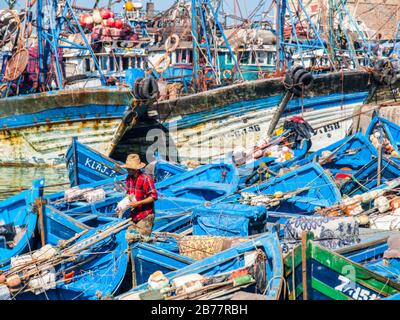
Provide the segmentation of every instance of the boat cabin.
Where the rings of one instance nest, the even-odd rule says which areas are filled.
[[[146,60],[147,54],[145,49],[105,47],[100,53],[95,53],[99,67],[103,73],[107,78],[111,77],[118,78],[125,77],[126,70],[133,68],[145,70],[146,66]],[[65,73],[67,81],[70,82],[81,81],[85,79],[89,79],[98,78],[98,70],[95,62],[87,51],[82,52],[73,52],[64,54]]]

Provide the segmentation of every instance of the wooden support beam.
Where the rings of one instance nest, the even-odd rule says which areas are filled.
[[[45,237],[44,223],[43,212],[43,204],[45,204],[45,200],[42,198],[36,198],[35,201],[35,205],[36,205],[39,222],[40,234],[42,248],[46,244]]]

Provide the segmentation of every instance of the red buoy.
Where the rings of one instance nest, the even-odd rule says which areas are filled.
[[[107,26],[112,28],[115,27],[115,20],[112,18],[108,18],[107,21]]]
[[[108,9],[102,8],[100,11],[100,16],[103,17],[101,18],[105,20],[110,18],[111,17],[110,12]]]
[[[122,28],[124,24],[122,20],[120,19],[116,19],[115,22],[115,27],[119,29],[123,29]]]

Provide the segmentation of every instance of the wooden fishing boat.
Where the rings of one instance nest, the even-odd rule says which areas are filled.
[[[126,174],[126,170],[121,167],[121,162],[112,159],[79,142],[75,137],[72,143],[66,153],[66,157],[69,179],[71,186],[76,186],[82,184],[86,184]],[[250,184],[265,178],[260,176],[256,169],[260,167],[271,166],[270,171],[277,171],[281,168],[287,167],[304,157],[311,145],[311,140],[304,139],[300,144],[293,140],[291,147],[293,147],[293,157],[289,160],[282,162],[277,162],[278,158],[269,156],[256,159],[251,159],[244,164],[238,167],[241,185]],[[151,168],[150,172],[153,176],[156,183],[164,180],[174,175],[178,175],[187,171],[185,166],[178,164],[174,164],[165,160],[157,159],[149,164]],[[257,148],[257,151],[262,151],[269,147],[285,142],[287,137],[291,135],[291,130],[287,130],[280,135],[276,137],[269,143],[261,148]],[[232,157],[232,153],[228,153],[227,158]]]
[[[132,271],[133,281],[137,286],[147,282],[151,274],[157,271],[161,271],[165,274],[182,268],[196,261],[192,258],[185,256],[179,254],[179,248],[178,239],[192,233],[192,227],[191,216],[190,213],[176,218],[172,221],[159,227],[153,229],[153,233],[149,242],[138,242],[130,244],[131,259],[133,267]]]
[[[241,291],[256,292],[261,295],[267,300],[275,300],[280,297],[282,286],[283,267],[279,241],[276,234],[264,234],[259,237],[210,257],[203,259],[183,268],[165,275],[165,282],[163,287],[153,291],[147,283],[137,287],[126,293],[116,297],[117,300],[139,300],[143,299],[164,300],[203,299],[209,300],[216,299],[230,299],[235,292]],[[196,287],[189,291],[184,289],[187,277],[196,282]],[[170,284],[175,284],[175,289]]]
[[[314,161],[319,163],[324,169],[329,171],[337,180],[349,176],[362,168],[372,160],[377,157],[377,151],[365,136],[361,133],[357,133],[339,141],[308,155],[305,159],[298,161],[295,165],[303,165]]]
[[[233,203],[237,202],[254,206],[264,206],[268,209],[267,218],[269,222],[278,222],[283,223],[289,218],[300,215],[308,215],[313,214],[316,208],[324,208],[332,206],[340,201],[341,196],[333,180],[327,175],[319,164],[311,163],[301,167],[297,168],[281,176],[272,178],[261,184],[246,188],[240,190],[240,194],[236,194],[223,200],[224,203]]]
[[[270,152],[268,150],[277,146],[281,147],[286,146],[290,148],[289,159],[278,157],[271,154],[267,156],[263,156],[257,159],[252,159],[245,164],[239,167],[238,168],[241,186],[249,185],[263,181],[267,179],[271,176],[277,175],[280,169],[290,167],[302,159],[307,154],[310,149],[312,144],[310,139],[302,138],[304,139],[296,139],[296,133],[289,129],[284,131],[283,133],[275,137],[268,143],[260,147],[255,148],[253,155],[262,153],[264,154]],[[268,167],[268,174],[265,174],[266,167]],[[281,155],[284,155],[281,150]]]
[[[20,284],[16,283],[9,285],[10,298],[20,300],[76,300],[99,299],[116,293],[125,276],[128,264],[127,243],[125,239],[125,230],[131,222],[116,220],[93,229],[82,235],[75,237],[56,247],[48,245],[27,255],[18,257],[5,274],[6,279],[19,279]]]
[[[84,212],[78,215],[69,214],[69,212],[58,210],[53,205],[43,205],[43,224],[38,229],[39,233],[43,240],[42,245],[49,244],[56,246],[62,243],[69,242],[78,235],[82,235],[93,229],[109,224],[118,220],[117,217],[91,213],[90,211]]]
[[[132,247],[131,250],[132,259],[135,265],[134,264],[135,285],[141,285],[147,282],[151,274],[157,271],[160,271],[164,273],[174,272],[195,262],[195,260],[185,257],[174,252],[154,245],[144,243],[140,243]]]
[[[157,183],[165,180],[173,176],[186,172],[189,169],[185,166],[180,164],[176,164],[160,159],[158,159],[150,163],[153,167],[150,173],[151,173],[154,178],[154,181]]]
[[[169,178],[161,182],[156,185],[157,191],[165,196],[185,198],[197,200],[210,201],[220,198],[233,193],[238,189],[239,183],[239,177],[237,169],[234,165],[227,163],[215,163],[201,166],[189,171]]]
[[[132,104],[132,97],[129,90],[120,88],[102,87],[101,88],[66,90],[11,97],[0,99],[0,106],[4,112],[0,118],[0,149],[2,156],[0,160],[1,165],[33,165],[38,166],[51,165],[64,166],[64,153],[67,148],[72,137],[77,136],[83,142],[96,150],[103,151],[107,149],[125,113],[129,111]],[[136,110],[144,112],[140,107]]]
[[[282,97],[278,92],[277,83],[271,83],[275,91],[271,91],[271,87],[260,89],[259,94],[250,96],[249,92],[255,92],[249,85],[242,88],[237,85],[216,90],[209,90],[204,96],[198,94],[166,102],[150,108],[159,113],[159,121],[155,123],[144,119],[131,129],[126,131],[115,149],[109,156],[122,161],[127,151],[145,155],[150,143],[146,138],[149,131],[159,130],[159,135],[169,141],[173,141],[173,154],[179,154],[180,161],[189,160],[194,160],[204,163],[210,163],[237,147],[250,148],[266,134],[277,107]],[[354,110],[354,106],[362,103],[367,96],[366,92],[341,95],[337,94],[321,95],[304,99],[303,105],[301,99],[296,99],[290,103],[281,118],[279,124],[295,115],[300,114],[304,105],[304,118],[316,129],[312,138],[312,152],[334,141],[338,141],[344,137],[351,124],[351,116]],[[238,92],[246,98],[229,103],[230,98],[236,97]],[[258,81],[254,86],[258,87],[262,83]],[[171,113],[162,111],[172,109]],[[188,104],[194,107],[188,109]],[[344,100],[343,109],[341,104]]]
[[[78,139],[74,137],[71,144],[66,153],[66,160],[70,184],[72,186],[77,186],[82,184],[86,184],[111,178],[122,175],[126,175],[127,171],[120,166],[124,163],[112,159],[106,156],[86,145],[78,141]],[[180,165],[176,165],[169,162],[157,159],[152,164],[153,168],[152,172],[155,182],[159,182],[173,175],[187,171],[185,167]]]
[[[125,169],[121,168],[121,162],[118,162],[98,152],[87,145],[80,142],[74,137],[71,144],[68,149],[65,156],[67,165],[70,184],[72,187],[80,185],[108,179],[121,175],[126,175],[127,173]]]
[[[394,180],[400,176],[400,163],[395,158],[382,155],[382,159],[380,162],[378,158],[372,160],[353,175],[351,176],[351,180],[347,181],[341,188],[341,193],[347,195],[352,196],[366,192],[374,188],[387,181]]]
[[[32,187],[28,190],[24,191],[4,201],[0,202],[0,228],[1,232],[0,237],[0,269],[6,268],[12,257],[27,252],[32,245],[33,247],[33,237],[36,229],[38,218],[38,214],[35,207],[35,200],[43,196],[44,179],[39,179],[32,182]]]
[[[117,217],[117,213],[115,210],[118,204],[126,195],[124,176],[117,177],[84,185],[53,194],[45,196],[46,203],[43,206],[43,210],[49,214],[61,214],[76,219],[84,224],[88,224],[92,219],[100,217]],[[199,192],[195,198],[165,196],[160,192],[159,197],[155,204],[156,219],[154,225],[155,229],[187,214],[191,212],[192,209],[202,205],[209,199],[201,196],[201,187],[195,190]],[[90,194],[95,194],[95,199],[90,199]],[[209,190],[206,184],[205,193]],[[123,216],[129,216],[128,211]]]
[[[376,249],[377,243],[372,243],[360,245],[343,249],[340,253],[334,252],[322,247],[313,241],[312,234],[304,235],[301,246],[297,247],[284,258],[285,278],[289,287],[288,298],[292,300],[371,300],[384,298],[400,293],[400,283],[396,282],[384,275],[378,273],[370,266],[376,264],[382,264],[382,260],[378,262],[374,258],[381,256],[381,251]],[[372,262],[362,263],[362,261],[375,260]],[[399,270],[393,270],[397,276]],[[361,256],[364,251],[366,256]]]

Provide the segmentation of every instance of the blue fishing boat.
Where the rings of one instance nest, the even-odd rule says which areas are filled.
[[[222,203],[237,203],[248,204],[252,206],[264,206],[268,209],[267,216],[268,222],[273,223],[277,222],[284,223],[288,218],[300,216],[313,214],[315,209],[329,207],[340,202],[341,196],[333,180],[327,175],[319,164],[311,163],[298,168],[278,177],[274,177],[264,183],[246,188],[240,190],[240,194],[236,194],[223,200]]]
[[[241,180],[241,187],[243,187],[262,182],[278,174],[280,169],[290,167],[295,164],[298,160],[302,159],[307,153],[311,146],[311,140],[305,140],[300,147],[300,149],[293,150],[294,156],[292,159],[279,163],[275,162],[276,158],[268,157],[264,157],[246,165],[238,168]]]
[[[68,149],[65,156],[67,165],[69,180],[72,187],[77,186],[82,184],[86,184],[111,178],[122,175],[126,175],[127,171],[121,167],[122,163],[114,160],[100,153],[86,145],[78,141],[77,137],[74,137],[71,144]]]
[[[99,217],[117,217],[116,209],[118,202],[122,200],[126,194],[124,176],[117,177],[84,185],[53,194],[45,196],[46,202],[44,206],[45,210],[49,215],[54,214],[59,218],[58,214],[62,214],[67,217],[72,217],[82,224],[95,223]],[[187,214],[191,212],[192,209],[202,205],[208,199],[200,197],[201,189],[198,188],[199,193],[196,198],[192,198],[165,196],[160,193],[159,198],[155,203],[156,219],[154,225],[155,229]],[[87,192],[91,193],[100,194],[99,198],[91,200],[87,198]],[[129,216],[129,211],[127,211],[124,216]],[[207,193],[209,189],[205,187],[205,192]]]
[[[117,220],[117,217],[97,213],[95,214],[87,210],[78,215],[73,215],[66,211],[64,212],[55,208],[51,205],[44,205],[43,231],[40,227],[39,232],[44,234],[43,236],[44,242],[55,246],[66,241],[69,241],[78,235],[82,235],[93,229],[95,229]]]
[[[22,262],[11,267],[9,271],[5,274],[6,278],[14,277],[18,274],[22,284],[9,288],[14,299],[21,300],[87,300],[100,299],[116,293],[124,279],[128,264],[127,243],[125,239],[125,229],[129,226],[129,221],[117,220],[92,229],[80,237],[73,238],[66,244],[62,244],[56,247],[47,246],[25,257],[21,256]],[[28,262],[29,258],[36,254],[38,258],[34,261]],[[46,259],[41,259],[42,255]]]
[[[35,207],[35,200],[43,196],[44,179],[39,179],[34,181],[31,188],[5,200],[0,203],[0,267],[1,269],[5,267],[9,264],[11,258],[17,255],[27,252],[32,245],[33,247],[33,239],[37,224],[38,218],[38,214]]]
[[[160,135],[169,136],[168,131],[174,139],[174,146],[172,154],[179,154],[180,160],[196,160],[202,163],[210,163],[218,159],[222,156],[219,146],[229,147],[228,151],[237,147],[250,148],[267,133],[273,115],[283,96],[279,94],[280,89],[275,86],[270,79],[256,83],[261,85],[256,92],[251,88],[246,88],[243,92],[244,100],[228,102],[227,98],[234,100],[237,85],[208,91],[204,93],[189,96],[167,102],[163,102],[149,108],[159,113],[159,121],[163,124],[159,128]],[[295,99],[290,102],[284,112],[281,119],[283,121],[299,114],[304,110],[304,118],[316,129],[312,135],[312,152],[329,144],[344,138],[351,124],[351,119],[343,120],[354,112],[354,105],[362,103],[368,97],[366,93],[353,93],[344,95],[333,93],[323,96],[316,92],[315,96],[304,99],[304,105],[301,99]],[[142,146],[146,141],[146,136],[149,130],[158,129],[143,120],[140,124],[142,130],[132,128],[124,133],[111,157],[123,161],[123,154],[132,149],[132,145]],[[258,97],[253,97],[251,93],[255,93]],[[194,106],[188,110],[187,105]],[[257,94],[262,92],[270,92],[265,94]],[[269,84],[261,87],[264,82]],[[340,106],[344,100],[343,108]],[[135,150],[140,150],[137,146]]]
[[[86,184],[111,178],[122,175],[126,175],[128,171],[121,167],[122,163],[106,156],[86,145],[82,143],[81,144],[75,136],[66,153],[66,160],[70,184],[72,186],[77,186],[82,184]],[[186,168],[183,166],[171,163],[157,158],[152,164],[153,169],[151,173],[153,175],[155,182],[159,182],[172,176],[179,173],[185,172]]]
[[[237,169],[233,164],[225,163],[215,163],[201,166],[189,171],[169,178],[157,184],[156,187],[159,192],[165,196],[185,198],[206,201],[211,201],[228,195],[233,193],[238,189],[239,183],[239,177]]]
[[[238,167],[241,186],[249,185],[263,181],[272,176],[277,175],[280,169],[292,166],[303,158],[307,154],[311,147],[311,137],[313,133],[311,126],[301,117],[294,117],[284,122],[282,129],[278,129],[284,132],[272,138],[269,142],[255,148],[251,156],[254,160],[245,162],[247,163]],[[286,146],[286,153],[284,150]]]
[[[325,170],[329,170],[332,175],[337,179],[347,177],[359,170],[375,158],[377,157],[377,151],[365,136],[361,133],[356,133],[337,142],[308,155],[305,159],[298,161],[295,165],[303,165],[314,161],[320,164]]]
[[[188,168],[185,166],[180,164],[176,164],[160,159],[156,160],[150,163],[153,167],[153,168],[150,173],[154,177],[154,181],[157,183],[165,180],[171,177],[182,173],[187,172]]]
[[[141,285],[147,282],[151,274],[157,271],[163,272],[164,274],[181,269],[195,262],[193,259],[180,255],[180,254],[155,245],[143,243],[140,243],[132,246],[131,251],[132,259],[135,265],[134,267],[135,273],[135,282],[137,285]]]
[[[375,230],[367,228],[360,228],[359,238],[359,243],[348,246],[335,250],[337,253],[342,255],[354,262],[362,264],[365,266],[371,262],[382,261],[385,251],[387,251],[389,247],[388,244],[388,240],[390,237],[398,235],[398,231],[393,231]]]
[[[161,271],[165,274],[182,268],[196,261],[193,259],[179,254],[179,246],[178,242],[180,237],[191,234],[192,226],[191,217],[190,213],[183,216],[175,218],[174,220],[153,230],[152,240],[148,243],[143,242],[139,242],[131,244],[131,256],[135,272],[134,271],[135,277],[134,281],[137,286],[147,282],[151,274],[157,271]]]
[[[347,195],[352,196],[356,195],[361,194],[375,188],[381,184],[387,181],[394,180],[400,176],[400,165],[394,158],[383,155],[381,162],[376,158],[371,161],[353,175],[351,176],[351,180],[347,181],[341,188],[341,193]]]
[[[118,300],[139,300],[143,299],[170,300],[177,300],[193,298],[220,299],[230,299],[234,293],[239,291],[256,292],[262,295],[265,300],[275,300],[279,298],[282,290],[282,283],[283,269],[282,258],[278,238],[276,234],[264,234],[255,239],[249,241],[202,260],[196,262],[183,268],[165,275],[166,281],[164,287],[157,290],[151,290],[148,283],[143,284],[122,295],[115,297]],[[192,281],[198,279],[198,288],[189,294],[180,288],[180,282],[185,283],[184,276],[190,277]],[[178,284],[177,291],[170,287],[170,283]],[[161,293],[160,289],[167,293],[165,296]]]

